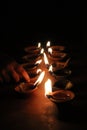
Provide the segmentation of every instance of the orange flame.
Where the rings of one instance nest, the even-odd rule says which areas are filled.
[[[41,83],[44,77],[45,73],[45,71],[43,71],[38,78],[34,84],[34,85],[39,84]]]
[[[47,66],[49,64],[48,59],[44,51],[44,61]]]
[[[50,95],[52,92],[52,83],[50,79],[48,79],[45,83],[45,96]]]

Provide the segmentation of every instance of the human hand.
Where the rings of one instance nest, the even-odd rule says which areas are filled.
[[[22,79],[26,81],[26,82],[30,82],[30,78],[28,74],[24,68],[19,64],[15,61],[11,61],[6,64],[5,62],[5,64],[2,68],[1,70],[0,68],[0,81],[1,83],[8,82],[8,83],[12,81],[10,80],[15,80],[13,81],[18,82]]]

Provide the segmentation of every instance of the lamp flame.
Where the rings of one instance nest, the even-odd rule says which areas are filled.
[[[48,51],[51,55],[53,50],[52,49],[52,48],[48,48]]]
[[[40,64],[42,61],[42,59],[37,61],[36,60],[35,64]]]
[[[41,69],[37,69],[37,74],[42,71]]]
[[[45,96],[50,95],[52,92],[52,83],[50,79],[48,79],[45,83]]]
[[[44,53],[44,61],[46,65],[49,65],[48,59],[45,52]]]
[[[42,48],[40,52],[42,55],[44,52],[44,48]]]
[[[49,47],[50,45],[50,41],[48,41],[46,45],[46,47]]]
[[[41,43],[39,41],[38,46],[39,49],[41,47]]]
[[[34,84],[34,85],[39,84],[41,83],[44,77],[45,73],[45,71],[43,71],[38,78]]]
[[[53,67],[54,66],[50,65],[49,70],[51,72],[53,72]]]

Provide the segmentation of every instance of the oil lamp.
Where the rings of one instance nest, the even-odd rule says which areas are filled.
[[[65,46],[58,45],[55,45],[51,46],[52,50],[55,51],[64,51],[65,50]]]
[[[42,81],[44,77],[45,73],[44,71],[42,72],[41,73],[38,78],[35,82],[30,82],[32,81],[28,82],[23,82],[16,86],[15,88],[15,92],[17,92],[23,94],[28,94],[34,92],[38,87],[38,86]]]
[[[48,79],[45,83],[45,96],[52,101],[56,103],[60,103],[69,101],[73,99],[74,99],[75,95],[72,91],[63,89],[59,89],[54,87],[52,87],[52,83],[50,79]]]
[[[41,47],[41,43],[39,42],[37,46],[35,45],[27,47],[23,50],[25,50],[25,52],[30,53],[36,53],[36,54],[40,53]]]

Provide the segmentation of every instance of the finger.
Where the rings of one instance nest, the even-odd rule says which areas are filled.
[[[20,78],[18,73],[13,69],[11,69],[10,71],[12,78],[16,81],[14,82],[19,82]]]
[[[16,69],[14,69],[17,63],[15,62],[13,62],[13,63],[7,66],[7,70],[8,70],[11,76],[15,82],[19,82],[20,79],[19,74],[14,70]]]
[[[30,82],[30,78],[28,74],[22,66],[18,66],[16,70],[19,74],[20,75],[28,82]]]
[[[6,82],[9,82],[10,80],[10,78],[6,70],[2,70],[2,72],[1,72],[3,77]]]

